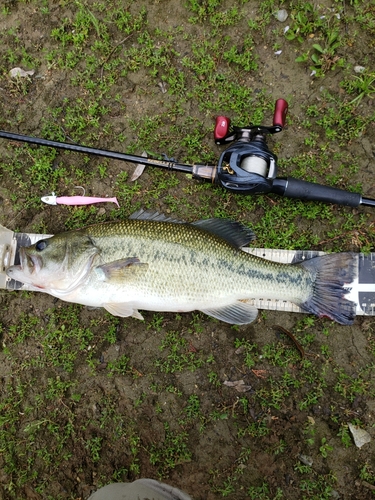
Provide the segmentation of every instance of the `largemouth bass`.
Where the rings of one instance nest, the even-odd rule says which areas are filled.
[[[188,224],[165,219],[152,213],[144,212],[124,221],[96,224],[86,228],[62,233],[39,241],[34,245],[20,249],[20,265],[11,266],[7,271],[9,277],[32,286],[33,290],[44,292],[69,302],[104,308],[113,315],[143,319],[138,310],[173,312],[185,312],[197,310],[230,324],[249,324],[257,317],[257,309],[245,301],[254,298],[276,299],[292,301],[306,311],[321,316],[326,316],[342,324],[352,324],[357,304],[345,298],[347,292],[346,285],[352,283],[356,277],[356,268],[352,253],[327,254],[298,264],[280,264],[248,254],[240,249],[254,239],[254,234],[239,223],[223,219],[211,219]]]

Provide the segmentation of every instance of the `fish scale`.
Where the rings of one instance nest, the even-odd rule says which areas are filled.
[[[177,288],[183,293],[187,284],[192,288],[195,302],[197,293],[215,293],[214,286],[219,295],[226,294],[230,291],[241,295],[241,288],[245,296],[249,294],[248,277],[252,282],[252,286],[258,295],[260,288],[270,296],[276,279],[281,287],[284,283],[291,293],[291,284],[299,285],[310,276],[302,269],[288,269],[288,273],[280,273],[279,266],[271,262],[251,256],[236,248],[216,236],[201,230],[192,225],[170,224],[162,222],[153,222],[151,227],[143,221],[129,221],[124,223],[92,226],[87,233],[102,250],[108,250],[115,247],[111,240],[115,238],[122,237],[123,244],[113,256],[117,259],[123,256],[128,240],[132,241],[136,236],[138,244],[132,243],[125,252],[130,256],[136,256],[147,263],[162,262],[164,272],[170,271],[170,266],[166,266],[167,261],[171,264],[180,264],[179,275],[182,284]],[[208,273],[202,274],[202,268],[211,269],[209,282],[205,279]],[[145,283],[147,287],[154,287],[157,281]],[[167,288],[168,282],[167,274],[162,284]],[[225,291],[222,286],[224,277],[226,285]],[[206,256],[211,253],[211,259]],[[155,279],[160,280],[159,274]],[[140,279],[139,286],[143,285]]]

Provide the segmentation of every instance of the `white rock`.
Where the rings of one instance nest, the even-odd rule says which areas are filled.
[[[277,20],[281,22],[285,22],[288,17],[288,14],[286,10],[284,9],[279,9],[281,10],[277,11],[276,16]]]
[[[364,72],[366,68],[362,66],[358,65],[357,64],[354,68],[354,72],[359,73],[360,73]]]
[[[16,68],[11,69],[9,73],[9,76],[12,78],[23,77],[32,76],[35,72],[34,70],[26,71],[19,67],[14,67]]]
[[[369,433],[363,429],[360,428],[350,423],[348,423],[348,427],[353,437],[355,445],[359,448],[360,448],[365,444],[371,441],[371,437]]]

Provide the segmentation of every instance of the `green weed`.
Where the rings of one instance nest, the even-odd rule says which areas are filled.
[[[168,332],[160,347],[160,351],[167,351],[167,355],[162,359],[155,360],[155,366],[159,368],[163,372],[168,373],[172,373],[186,369],[194,371],[205,363],[197,354],[196,352],[189,350],[189,345],[186,339],[180,336],[180,334],[176,332]]]
[[[170,471],[174,469],[177,465],[185,463],[190,461],[192,457],[191,451],[188,448],[187,441],[188,435],[185,431],[173,432],[168,424],[164,422],[165,437],[164,441],[161,443],[151,445],[149,450],[150,458],[150,464],[158,466],[158,472],[160,477],[166,477]]]
[[[371,486],[375,486],[375,474],[373,468],[370,463],[366,462],[360,469],[359,476],[360,478]]]
[[[354,104],[358,106],[364,98],[374,99],[375,95],[375,72],[364,71],[363,73],[358,76],[354,76],[351,80],[346,80],[342,82],[342,87],[350,94],[357,94],[355,98],[349,104]]]

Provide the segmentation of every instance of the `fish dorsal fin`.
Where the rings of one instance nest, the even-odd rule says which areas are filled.
[[[196,226],[227,241],[229,243],[238,248],[245,246],[256,238],[254,232],[240,223],[226,219],[214,218],[212,219],[202,220],[192,223]]]
[[[121,259],[95,267],[95,271],[101,280],[106,282],[113,283],[119,283],[130,280],[143,274],[147,271],[148,267],[148,263],[141,263],[138,258],[134,257],[133,258]]]
[[[140,320],[144,319],[137,309],[134,309],[134,308],[131,304],[127,303],[107,303],[102,306],[109,312],[109,313],[115,316],[124,317],[128,317],[130,316]]]
[[[200,311],[219,320],[223,321],[227,323],[240,325],[252,323],[256,318],[258,314],[257,308],[250,304],[245,302],[236,301],[236,302],[227,306],[222,307],[218,308],[205,309]]]
[[[157,211],[153,210],[147,210],[141,209],[129,216],[129,219],[143,220],[154,221],[170,222],[177,223],[184,223],[184,221],[162,214]]]
[[[191,224],[196,226],[227,241],[229,243],[238,248],[245,246],[256,238],[256,237],[253,231],[242,224],[238,222],[227,219],[213,218],[194,222]],[[129,217],[131,219],[153,221],[157,221],[177,223],[186,223],[183,221],[172,217],[166,216],[156,211],[140,209]]]

